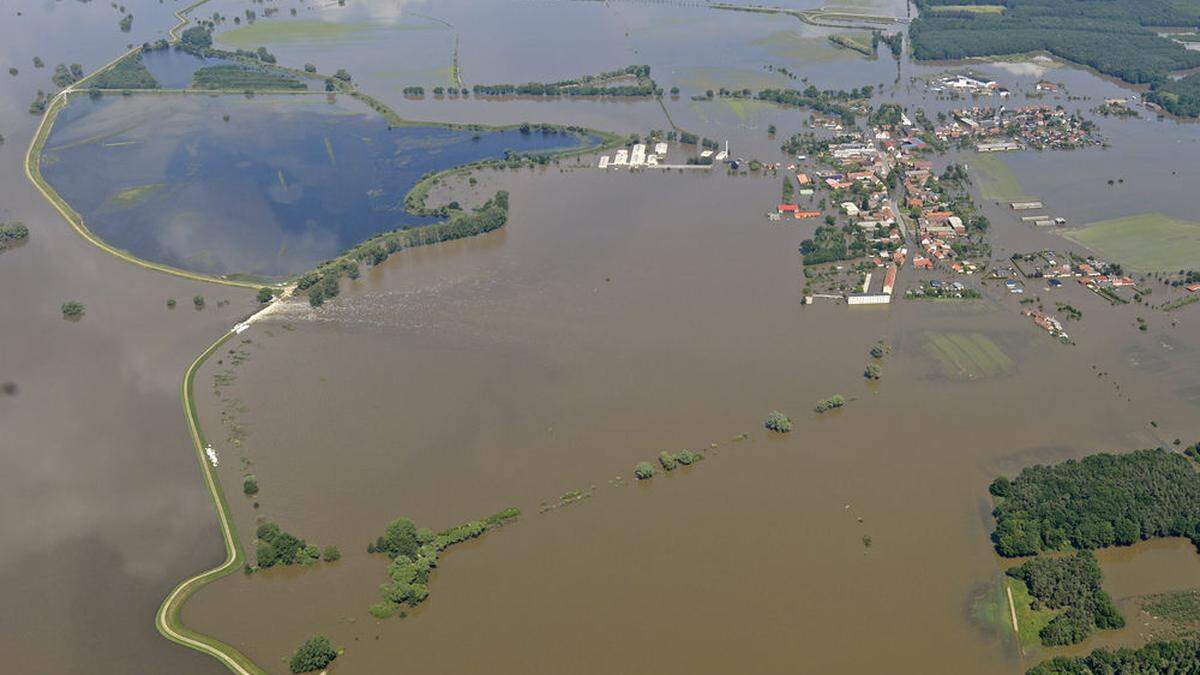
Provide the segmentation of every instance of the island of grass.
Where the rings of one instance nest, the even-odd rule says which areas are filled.
[[[1180,220],[1160,213],[1147,213],[1132,216],[1101,221],[1068,232],[1063,236],[1099,253],[1103,257],[1139,272],[1169,271],[1190,268],[1200,259],[1200,222]]]
[[[1029,556],[1040,552],[1127,545],[1155,537],[1186,537],[1200,546],[1200,476],[1185,456],[1161,449],[1148,449],[1125,454],[1102,453],[1058,464],[1027,467],[1015,479],[995,478],[989,489],[996,503],[993,513],[997,525],[992,537],[997,552],[1004,557]]]
[[[380,587],[383,602],[372,605],[368,612],[380,619],[392,616],[403,605],[415,607],[427,598],[429,581],[432,570],[436,567],[439,553],[455,544],[479,537],[487,531],[519,517],[521,511],[515,507],[509,507],[482,520],[471,521],[436,533],[426,528],[418,528],[408,518],[399,518],[388,525],[385,533],[368,546],[368,553],[383,553],[392,561],[388,568],[389,581]]]

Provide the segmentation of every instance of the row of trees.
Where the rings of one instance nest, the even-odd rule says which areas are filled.
[[[555,82],[541,83],[473,85],[472,90],[475,95],[494,96],[516,95],[535,96],[643,96],[662,95],[662,91],[650,78],[650,65],[633,65],[622,69]],[[612,80],[633,78],[634,84],[613,84]]]
[[[1200,545],[1200,477],[1184,456],[1161,449],[1153,449],[1118,455],[1103,453],[1048,466],[1038,465],[1024,469],[1015,479],[997,478],[989,487],[997,502],[993,514],[997,522],[992,538],[998,554],[1008,557],[1023,556],[1070,547],[1086,549],[1129,544],[1154,537],[1183,536]]]
[[[1028,671],[1026,675],[1087,675],[1110,674],[1189,673],[1200,671],[1200,641],[1193,639],[1153,642],[1138,649],[1122,648],[1116,650],[1098,649],[1085,656],[1073,657],[1060,656],[1042,663]]]
[[[254,67],[238,64],[219,64],[199,68],[193,73],[192,86],[197,89],[236,90],[307,90],[307,85],[297,79],[286,74],[264,70]]]

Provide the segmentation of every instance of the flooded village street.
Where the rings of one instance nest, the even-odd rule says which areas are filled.
[[[289,673],[288,657],[306,637],[326,635],[339,651],[329,673],[491,673],[1022,673],[1049,657],[1145,643],[1177,629],[1144,609],[1147,596],[1200,588],[1200,553],[1186,538],[1163,538],[1097,551],[1105,587],[1128,622],[1067,647],[1028,646],[986,604],[1013,563],[994,550],[992,479],[1104,451],[1187,447],[1200,440],[1200,305],[1155,275],[1176,273],[1147,256],[1123,261],[1128,242],[1099,238],[1092,224],[1158,214],[1191,233],[1200,126],[1154,116],[1097,116],[1094,107],[1138,92],[1058,60],[916,63],[881,46],[875,59],[829,42],[847,30],[809,24],[792,15],[726,11],[684,3],[425,0],[401,3],[209,0],[191,21],[217,16],[212,44],[225,50],[265,48],[286,68],[350,72],[327,93],[319,76],[308,93],[136,92],[77,95],[59,115],[39,161],[40,174],[105,242],[147,260],[214,277],[198,281],[143,268],[109,254],[74,231],[26,174],[26,149],[42,118],[26,109],[60,62],[96,69],[130,46],[166,38],[183,3],[19,2],[2,8],[0,95],[0,221],[28,224],[28,242],[0,252],[0,437],[6,469],[0,481],[0,581],[10,608],[0,614],[0,646],[15,671],[52,673],[229,673],[218,660],[166,640],[155,628],[156,610],[178,582],[223,563],[224,543],[202,469],[217,478],[244,560],[185,599],[179,625],[237,649],[260,673]],[[973,106],[1060,105],[1093,121],[1103,148],[982,153],[966,145],[920,155],[934,178],[964,165],[971,204],[990,222],[978,273],[920,270],[905,256],[886,306],[804,301],[818,284],[803,256],[824,220],[854,229],[830,188],[793,200],[813,218],[780,217],[800,173],[835,175],[823,159],[781,149],[795,133],[837,139],[834,116],[717,91],[872,86],[865,105],[896,103],[948,126]],[[423,572],[429,598],[374,613],[396,568],[379,546],[390,523],[403,516],[439,535],[512,506],[522,515],[455,544]],[[306,271],[390,230],[481,213],[504,194],[505,226],[449,241],[360,256],[320,302],[303,296]],[[565,80],[646,63],[661,96],[434,95],[433,88]],[[704,145],[678,142],[676,132],[709,139],[739,164],[707,170],[598,168],[601,151],[552,156],[619,136],[650,145],[653,130],[672,134],[665,162],[697,161]],[[1121,264],[1137,288],[1085,287],[1086,278],[1022,275],[1012,256],[1040,269],[1101,258]],[[273,309],[199,361],[192,392],[210,466],[199,463],[181,403],[183,373],[211,344],[270,300]],[[261,565],[269,523],[315,547],[302,564]],[[964,71],[1010,90],[1006,97],[938,92],[938,77]],[[173,49],[149,70],[171,87],[190,87],[197,64]],[[469,162],[493,163],[437,178],[419,212],[405,196],[425,176]],[[958,283],[979,299],[917,299],[905,292]],[[1029,316],[1059,317],[1071,334],[1057,340]],[[762,420],[774,409],[790,417],[790,433],[766,431]],[[1049,225],[1022,219],[1021,201],[1040,201]],[[903,232],[902,245],[918,253],[926,222]],[[668,467],[659,455],[687,450],[704,458]],[[905,3],[879,2],[871,11],[906,18]],[[817,413],[813,405],[837,394],[845,406]],[[657,475],[638,481],[633,467],[648,460]],[[862,260],[827,263],[840,276]],[[66,301],[83,303],[82,317],[67,317]]]

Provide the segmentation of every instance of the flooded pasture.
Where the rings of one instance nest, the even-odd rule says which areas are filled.
[[[90,229],[103,239],[148,260],[212,274],[238,274],[271,278],[297,274],[380,232],[435,220],[405,212],[404,195],[424,174],[512,152],[542,151],[575,146],[581,140],[570,134],[521,133],[517,130],[473,131],[434,126],[389,127],[381,117],[357,102],[306,96],[185,96],[75,98],[56,123],[42,159],[44,177],[84,218]]]

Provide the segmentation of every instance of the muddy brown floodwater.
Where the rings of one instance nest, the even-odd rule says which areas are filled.
[[[1072,297],[1091,323],[1075,348],[1057,343],[1018,317],[1016,301],[943,304],[909,301],[882,308],[798,305],[802,279],[795,250],[807,228],[769,223],[756,212],[778,194],[777,179],[652,173],[618,174],[550,169],[534,174],[482,174],[478,191],[512,190],[511,226],[478,239],[406,252],[369,271],[318,313],[303,307],[253,328],[234,382],[214,393],[213,376],[229,364],[208,363],[198,379],[202,422],[230,458],[244,456],[261,487],[258,510],[240,494],[231,503],[248,551],[256,518],[270,519],[314,544],[338,544],[345,557],[336,564],[228,577],[198,594],[184,609],[184,622],[229,641],[270,670],[307,634],[324,631],[347,650],[335,665],[338,672],[507,673],[730,672],[752,663],[754,672],[1017,672],[1031,665],[1005,637],[989,634],[969,621],[969,599],[1003,564],[990,549],[987,484],[995,474],[1104,449],[1159,445],[1160,434],[1195,433],[1195,408],[1162,384],[1170,374],[1141,372],[1120,355],[1144,337],[1092,297]],[[386,561],[364,550],[390,519],[403,515],[438,529],[512,505],[523,508],[522,520],[444,554],[425,604],[406,618],[377,622],[366,613],[386,575]],[[931,336],[958,332],[983,334],[1014,362],[1008,372],[969,380],[948,376],[929,348]],[[700,465],[631,485],[632,466],[664,450],[713,444],[721,445]],[[869,347],[880,338],[892,344],[879,385],[867,386],[861,375]],[[791,414],[797,428],[788,436],[768,436],[760,422],[772,408]],[[539,515],[539,503],[592,485],[593,498]],[[835,392],[853,399],[842,411],[817,418],[812,403]],[[226,485],[240,485],[240,465],[230,460],[219,469]],[[1103,379],[1090,366],[1106,363]]]
[[[1076,345],[1060,345],[1019,315],[1018,299],[990,286],[983,301],[954,304],[899,300],[889,307],[800,306],[804,279],[796,249],[814,225],[770,223],[761,215],[779,199],[780,177],[598,171],[569,162],[535,172],[480,172],[466,203],[511,190],[510,225],[488,236],[395,254],[316,311],[299,302],[233,340],[196,377],[201,422],[221,459],[219,472],[247,553],[258,521],[269,519],[314,544],[339,546],[340,562],[227,576],[183,606],[184,624],[232,644],[272,673],[305,637],[323,632],[344,649],[332,672],[489,673],[1018,673],[1056,651],[1018,652],[1010,634],[974,623],[971,602],[1008,565],[991,550],[989,480],[1033,463],[1200,439],[1200,315],[1194,307],[1170,314],[1108,303],[1072,283],[1052,293],[1029,283],[1028,294],[1072,303],[1085,317],[1068,325]],[[10,670],[33,673],[220,673],[216,661],[163,640],[153,628],[154,609],[178,580],[221,562],[222,543],[180,410],[179,381],[191,360],[253,307],[251,293],[164,277],[115,260],[74,234],[24,177],[23,154],[38,120],[26,108],[58,62],[97,68],[129,45],[163,37],[180,2],[128,1],[134,28],[123,34],[108,3],[15,1],[0,10],[0,73],[0,218],[29,224],[30,241],[0,257],[0,383],[11,384],[0,397],[0,590],[0,649]],[[785,66],[823,87],[875,85],[890,98],[938,112],[972,102],[939,100],[913,79],[963,64],[916,64],[861,60],[830,48],[826,33],[783,17],[725,14],[684,4],[451,2],[399,4],[362,0],[346,8],[350,33],[292,45],[265,17],[256,26],[284,64],[350,68],[360,86],[412,119],[499,123],[550,120],[636,134],[673,124],[733,144],[734,155],[779,160],[778,147],[809,115],[754,102],[690,100],[709,87],[803,86],[766,67]],[[1074,223],[1155,210],[1192,219],[1197,165],[1184,150],[1200,140],[1200,128],[1146,117],[1098,121],[1113,148],[1066,154],[1024,152],[1004,158],[1022,188]],[[369,614],[388,564],[365,548],[398,515],[438,529],[511,506],[523,509],[522,519],[443,554],[426,602],[407,616],[378,623]],[[576,76],[633,63],[650,63],[661,86],[681,85],[682,95],[657,101],[411,99],[404,85],[448,83],[454,43],[469,84]],[[1130,623],[1064,652],[1142,643],[1155,629],[1135,608],[1143,594],[1200,586],[1200,567],[1190,543],[1172,539],[1099,553],[1108,588]],[[1084,70],[1041,61],[971,66],[1011,87],[1017,105],[1042,77],[1064,82],[1075,98],[1038,99],[1076,111],[1127,91]],[[997,200],[985,204],[996,252],[1078,246],[1025,225]],[[659,453],[715,445],[701,464],[634,484],[632,466]],[[892,346],[877,385],[861,377],[871,345],[882,339]],[[975,344],[1002,356],[962,368],[945,344]],[[793,417],[791,435],[769,436],[761,422],[775,408]],[[845,409],[817,417],[811,406],[835,392],[850,399]],[[296,21],[337,17],[342,7],[303,5]],[[87,305],[82,321],[65,322],[58,307],[71,298]],[[259,4],[224,0],[203,9],[233,16]],[[239,494],[243,473],[254,473],[262,491],[252,499]],[[571,489],[591,497],[539,514]],[[437,33],[383,27],[420,19]]]

